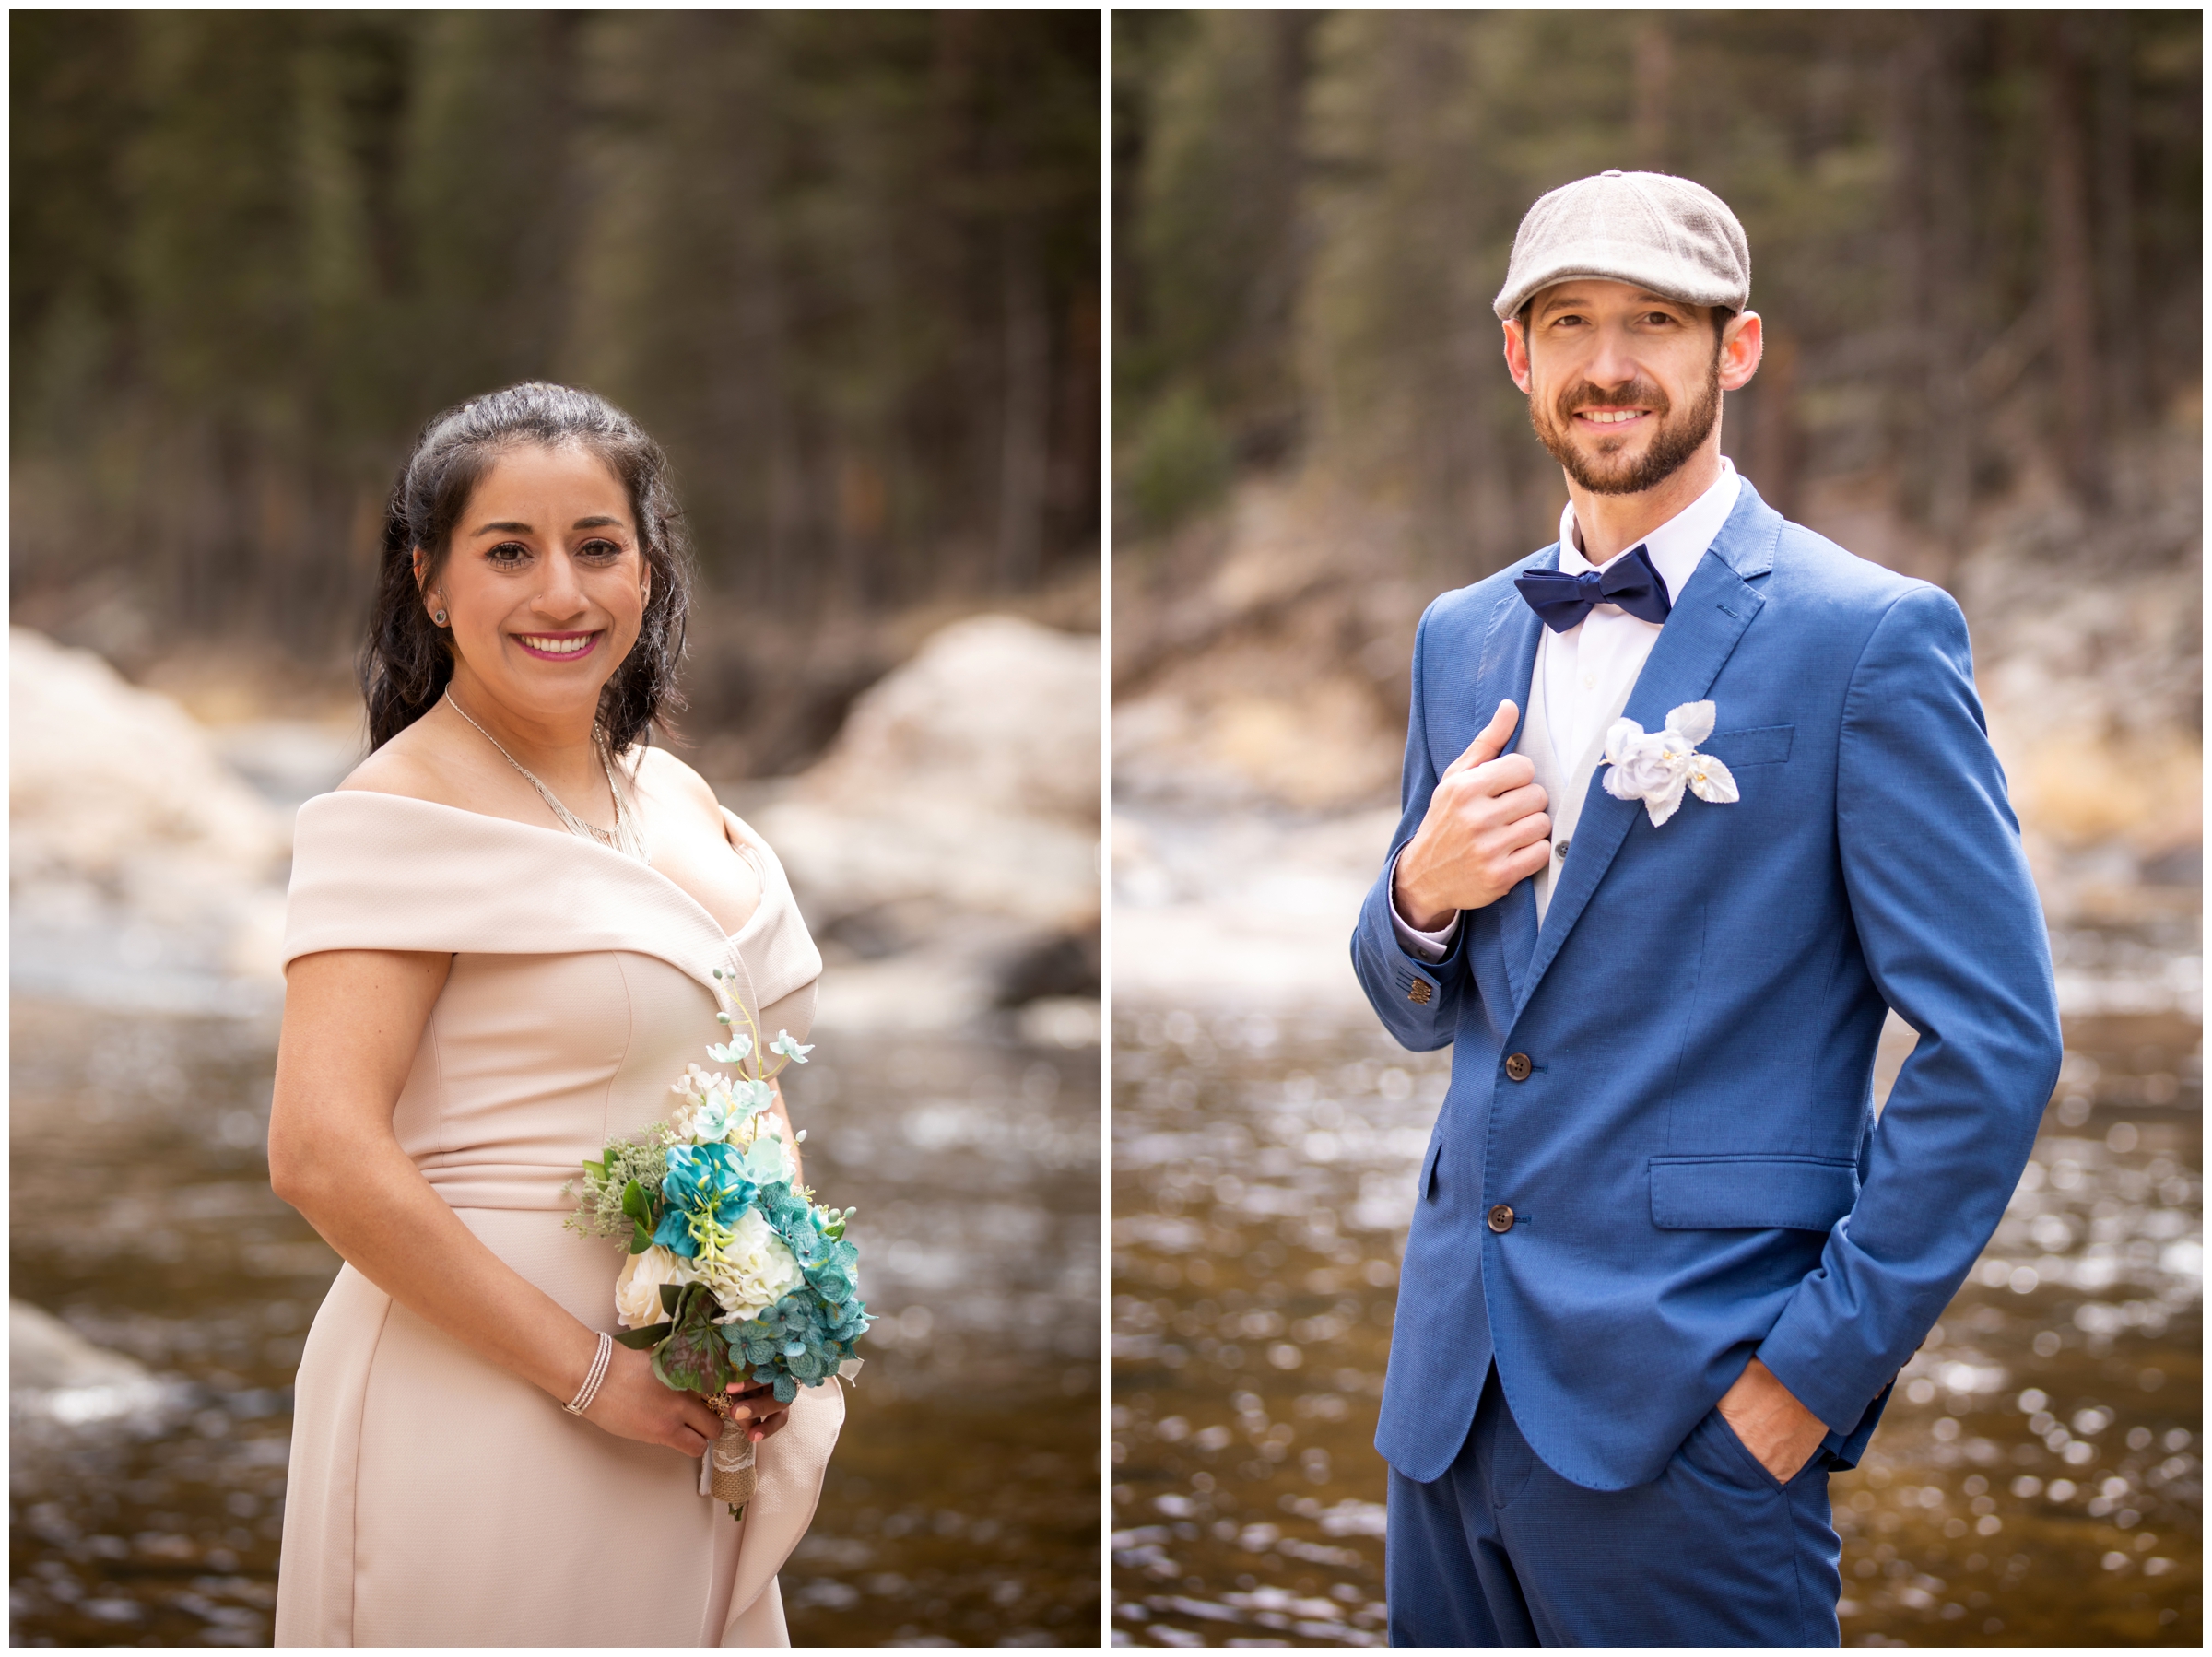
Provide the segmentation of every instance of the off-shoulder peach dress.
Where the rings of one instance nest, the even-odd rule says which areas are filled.
[[[733,936],[683,889],[642,863],[566,833],[394,795],[347,791],[310,799],[298,815],[284,959],[334,948],[452,952],[455,958],[394,1112],[398,1142],[467,1228],[589,1328],[618,1334],[612,1290],[624,1256],[618,1244],[563,1228],[573,1202],[560,1189],[605,1141],[663,1119],[675,1102],[669,1085],[722,1034],[714,1016],[739,995],[767,1032],[807,1033],[820,962],[774,853],[734,817],[727,833],[762,876],[759,908]],[[665,1449],[616,1438],[411,1313],[347,1264],[313,1320],[298,1376],[275,1632],[277,1645],[787,1646],[775,1574],[809,1523],[845,1408],[838,1385],[802,1389],[785,1428],[759,1448],[759,1486],[742,1522],[699,1491],[699,1463]]]

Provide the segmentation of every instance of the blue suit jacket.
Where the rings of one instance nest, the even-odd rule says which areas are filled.
[[[1398,1472],[1421,1482],[1441,1475],[1462,1445],[1492,1358],[1516,1422],[1550,1468],[1588,1488],[1620,1489],[1652,1479],[1755,1354],[1831,1428],[1828,1450],[1847,1466],[1865,1441],[1888,1386],[1962,1280],[2005,1210],[2057,1074],[2061,1044],[2045,927],[1974,689],[1965,621],[1946,593],[1859,559],[1766,507],[1747,482],[1732,515],[1680,593],[1627,704],[1626,716],[1654,731],[1677,704],[1712,699],[1718,723],[1702,748],[1727,762],[1742,797],[1724,805],[1688,797],[1663,828],[1593,781],[1540,932],[1529,883],[1464,918],[1451,955],[1432,967],[1401,949],[1390,923],[1387,860],[1351,942],[1354,968],[1395,1039],[1416,1051],[1454,1046],[1452,1081],[1421,1169],[1376,1443]],[[1508,698],[1526,709],[1541,624],[1511,584],[1523,570],[1557,567],[1557,545],[1430,605],[1417,633],[1398,850],[1419,826],[1437,778]],[[1886,1007],[1920,1032],[1877,1127],[1870,1077]],[[1502,1235],[1484,1222],[1498,1203],[1518,1216]]]

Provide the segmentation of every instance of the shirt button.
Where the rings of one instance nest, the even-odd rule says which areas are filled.
[[[1556,852],[1558,858],[1563,861],[1568,854],[1571,845],[1571,840],[1563,838],[1557,842]]]
[[[1583,685],[1584,688],[1594,688],[1594,676],[1584,676],[1583,679]]]
[[[1510,1079],[1517,1083],[1525,1081],[1533,1072],[1533,1064],[1526,1053],[1517,1052],[1509,1056],[1505,1063],[1506,1073]]]
[[[1514,1210],[1509,1205],[1500,1204],[1489,1209],[1487,1218],[1488,1227],[1495,1233],[1501,1235],[1510,1230],[1514,1223]]]

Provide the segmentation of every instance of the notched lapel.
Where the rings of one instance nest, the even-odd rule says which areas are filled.
[[[1512,699],[1521,712],[1506,753],[1518,752],[1527,728],[1528,701],[1534,692],[1533,671],[1543,624],[1517,592],[1509,588],[1497,605],[1487,631],[1477,681],[1476,724],[1467,740],[1486,726],[1500,700]],[[1506,984],[1516,1006],[1524,999],[1530,963],[1538,937],[1533,880],[1524,880],[1513,887],[1495,906]],[[1556,568],[1559,560],[1558,544],[1527,561],[1527,569]]]
[[[1623,711],[1647,731],[1663,728],[1668,711],[1682,703],[1703,699],[1741,637],[1767,600],[1747,580],[1768,574],[1783,521],[1745,482],[1735,510],[1678,596]],[[1585,907],[1637,819],[1645,814],[1641,802],[1618,800],[1603,789],[1603,763],[1593,776],[1575,833],[1573,852],[1564,864],[1524,973],[1525,986],[1515,983],[1515,1012],[1524,1005]]]

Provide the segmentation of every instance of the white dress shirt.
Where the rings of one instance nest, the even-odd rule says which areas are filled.
[[[1542,627],[1535,674],[1541,679],[1558,770],[1571,776],[1577,761],[1601,735],[1595,725],[1638,676],[1661,634],[1662,625],[1645,621],[1611,604],[1600,603],[1575,627],[1558,632]],[[1729,458],[1724,455],[1717,481],[1694,502],[1640,541],[1665,586],[1671,602],[1678,597],[1736,504],[1741,482]],[[1456,913],[1443,928],[1429,934],[1414,929],[1396,909],[1393,862],[1392,919],[1401,946],[1420,959],[1438,960],[1447,954],[1460,921]],[[1571,576],[1605,569],[1634,550],[1632,546],[1599,566],[1584,558],[1571,499],[1560,518],[1559,570]]]

